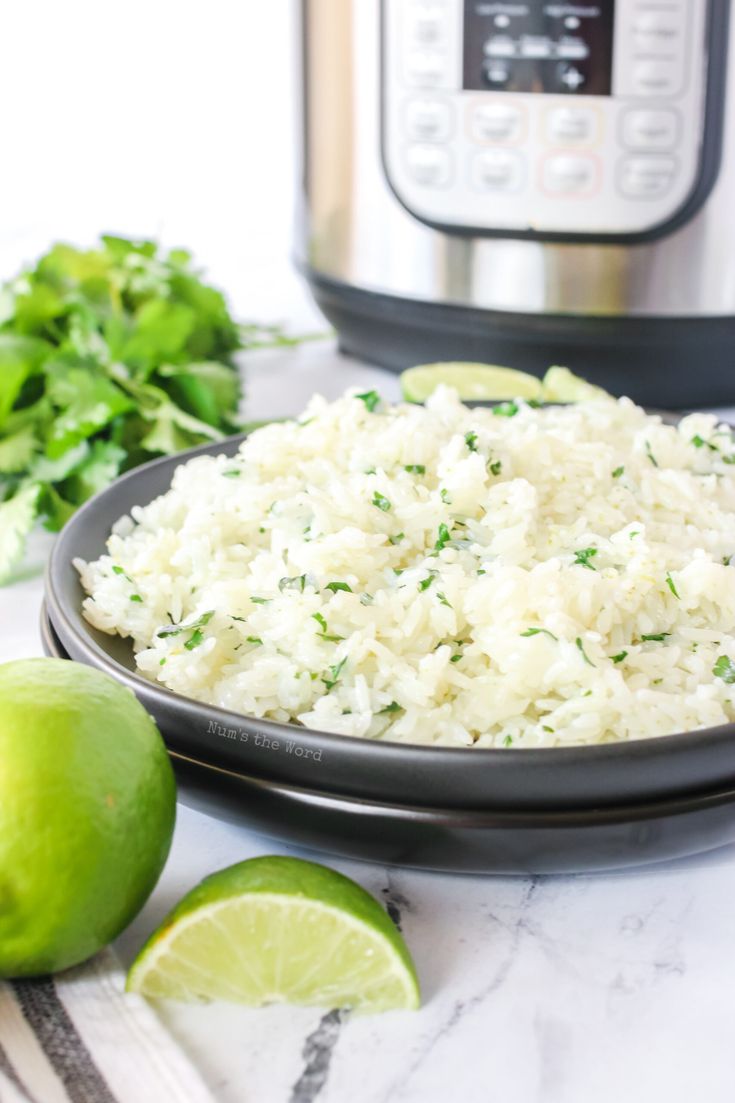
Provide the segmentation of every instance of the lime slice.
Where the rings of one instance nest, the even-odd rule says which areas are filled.
[[[532,399],[540,397],[541,383],[538,378],[514,369],[494,365],[464,362],[442,362],[413,367],[403,372],[400,377],[402,393],[406,400],[419,403],[425,401],[437,387],[443,384],[455,388],[461,399],[488,401],[518,398]]]
[[[152,998],[168,998],[188,1002],[217,999],[257,1006],[280,1002],[331,1008],[350,1007],[365,1013],[418,1008],[420,1000],[416,971],[402,936],[378,902],[353,881],[321,865],[297,859],[277,856],[247,860],[207,877],[182,899],[144,946],[128,973],[127,988]]]
[[[593,400],[611,396],[603,389],[588,382],[582,378],[572,373],[569,369],[559,366],[552,366],[547,370],[542,383],[542,394],[544,401],[550,402],[573,403],[588,400]]]

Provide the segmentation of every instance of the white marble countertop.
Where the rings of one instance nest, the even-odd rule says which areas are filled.
[[[221,1103],[393,1103],[444,1103],[451,1100],[515,1103],[729,1103],[735,1095],[735,891],[735,846],[700,857],[618,874],[532,878],[446,876],[320,857],[357,880],[398,914],[423,982],[424,1006],[419,1012],[358,1019],[283,1006],[257,1011],[229,1006],[169,1006],[160,1013],[196,1062]],[[287,847],[180,806],[172,854],[159,885],[141,914],[117,943],[126,963],[168,908],[204,874],[258,853],[289,852]],[[379,387],[386,398],[397,394],[396,377],[337,358],[330,344],[259,357],[248,366],[248,417],[294,413],[315,389],[333,396],[352,383]],[[49,539],[38,538],[30,550],[25,578],[0,591],[0,661],[41,653],[37,624],[43,582],[34,567],[42,563]]]

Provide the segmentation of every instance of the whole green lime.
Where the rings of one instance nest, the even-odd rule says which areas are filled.
[[[160,732],[132,692],[100,672],[70,661],[40,658],[0,664],[0,976],[17,977],[56,971],[81,962],[116,937],[137,914],[158,880],[169,850],[175,818],[175,780]]]

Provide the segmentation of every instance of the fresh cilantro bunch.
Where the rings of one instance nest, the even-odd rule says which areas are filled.
[[[82,251],[59,243],[32,268],[0,289],[0,581],[23,554],[26,536],[38,518],[52,531],[58,530],[79,505],[126,470],[156,456],[176,452],[236,430],[240,385],[233,355],[244,346],[262,344],[257,326],[240,327],[232,320],[222,293],[203,282],[192,268],[190,254],[178,249],[162,254],[154,243],[106,236],[96,250]],[[268,344],[277,336],[268,331]]]

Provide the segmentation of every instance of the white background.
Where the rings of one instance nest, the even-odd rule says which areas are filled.
[[[89,245],[103,231],[154,238],[190,249],[215,282],[227,291],[239,318],[288,320],[297,326],[318,321],[300,281],[289,264],[295,168],[295,54],[292,0],[125,0],[4,0],[0,5],[0,103],[2,107],[0,170],[0,278],[8,277],[58,239]]]

